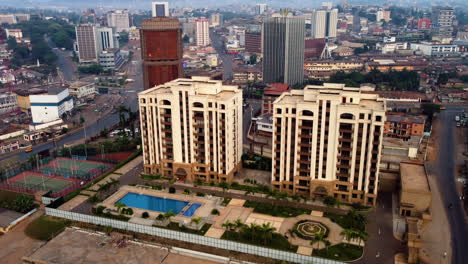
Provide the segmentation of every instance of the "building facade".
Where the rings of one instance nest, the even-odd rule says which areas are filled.
[[[99,56],[102,51],[107,49],[114,48],[118,48],[119,46],[117,38],[115,38],[113,28],[107,27],[102,27],[92,24],[83,24],[75,27],[76,32],[78,53],[80,63],[86,64],[87,63],[98,63]]]
[[[222,14],[216,13],[215,13],[211,15],[210,20],[210,25],[213,27],[222,27],[223,25],[223,18]]]
[[[303,66],[304,58],[304,46],[305,22],[304,18],[287,16],[277,16],[265,19],[263,25],[263,80],[267,83],[274,83],[278,82],[285,83],[292,85],[303,82],[304,76]]]
[[[245,35],[245,51],[252,53],[259,54],[261,54],[262,50],[262,36],[260,32],[246,32]]]
[[[268,9],[268,8],[267,4],[263,3],[258,3],[260,4],[256,4],[255,11],[256,15],[261,16],[261,15],[265,15],[267,13]]]
[[[424,132],[425,123],[426,117],[421,115],[397,114],[386,114],[386,120],[384,130],[384,134],[389,137],[408,139],[414,136],[419,137],[423,136]]]
[[[0,94],[0,114],[10,113],[11,112],[19,109],[18,106],[17,98],[16,94],[10,93],[4,93]]]
[[[308,196],[331,196],[350,203],[356,202],[373,205],[376,201],[379,176],[379,168],[386,108],[384,99],[374,94],[363,94],[359,88],[344,87],[344,84],[334,84],[326,83],[322,86],[308,86],[303,90],[294,90],[283,94],[274,102],[273,121],[272,186],[278,190]]]
[[[143,70],[144,90],[173,80],[183,76],[182,61],[183,52],[182,45],[182,30],[179,21],[176,19],[164,17],[156,17],[142,21],[141,33],[140,34],[141,48],[143,63]]]
[[[335,38],[337,29],[338,9],[322,9],[320,10],[315,10],[312,12],[311,23],[311,34],[312,38]]]
[[[50,89],[47,95],[30,95],[31,114],[32,114],[33,123],[37,123],[37,124],[50,122],[62,118],[62,115],[72,110],[73,108],[73,100],[69,93],[67,87],[62,89]]]
[[[196,45],[199,46],[208,46],[210,45],[209,28],[209,20],[203,17],[201,18],[196,20]]]
[[[206,77],[194,77],[190,79],[178,79],[139,93],[139,100],[144,166],[145,173],[160,174],[166,177],[174,177],[194,181],[199,179],[204,182],[218,182],[225,181],[230,182],[240,168],[242,151],[242,91],[236,86],[223,85],[221,81],[210,80]]]
[[[109,27],[113,27],[117,33],[125,31],[126,32],[128,32],[130,28],[130,23],[128,10],[115,10],[108,13],[107,14],[107,19],[108,25]]]
[[[170,17],[169,10],[169,3],[167,2],[152,2],[152,17]]]

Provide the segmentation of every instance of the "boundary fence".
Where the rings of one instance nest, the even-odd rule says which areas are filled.
[[[70,220],[104,226],[110,226],[113,228],[151,235],[164,238],[182,241],[190,243],[228,250],[285,261],[297,263],[330,264],[343,264],[343,262],[309,256],[299,254],[290,252],[267,248],[220,239],[208,237],[150,226],[146,226],[122,221],[77,213],[46,207],[45,210],[46,214],[52,216]]]

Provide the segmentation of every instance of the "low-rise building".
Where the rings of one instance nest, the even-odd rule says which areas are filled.
[[[0,154],[3,154],[11,152],[16,150],[20,148],[19,142],[18,140],[14,140],[16,141],[4,142],[0,141]]]
[[[422,71],[430,66],[429,62],[419,59],[392,59],[374,59],[371,61],[366,63],[365,67],[367,71],[373,70],[374,69],[378,70],[382,72],[395,71],[401,71],[405,69],[409,71],[413,70],[418,71]]]
[[[233,70],[233,82],[236,83],[259,82],[263,82],[263,74],[261,69],[257,67],[239,67]]]
[[[428,212],[431,205],[431,190],[429,185],[424,164],[405,162],[400,163],[401,190],[400,193],[400,204],[399,213],[401,216],[414,217],[422,217],[423,214]]]
[[[96,93],[95,84],[93,83],[81,82],[77,82],[71,83],[68,89],[71,96],[74,96],[78,98],[89,97],[93,97]]]
[[[60,88],[50,88],[46,94],[38,95],[30,95],[31,112],[33,121],[33,123],[47,123],[59,119],[61,119],[63,115],[69,112],[73,109],[73,100],[69,93],[68,89],[65,86]]]
[[[361,71],[364,67],[364,61],[344,60],[306,60],[304,63],[304,70],[306,74],[313,74],[321,72],[329,72],[333,73],[339,71],[349,72],[354,71]]]
[[[262,136],[271,137],[273,132],[273,118],[272,113],[267,113],[261,115],[257,117],[253,117],[251,120],[255,122],[256,128],[256,132]]]
[[[387,119],[385,123],[384,134],[389,137],[393,137],[407,139],[411,138],[413,135],[418,137],[423,136],[425,124],[426,116],[422,115],[415,115],[400,113],[387,113],[386,115]]]
[[[4,93],[0,94],[0,114],[2,114],[9,113],[13,111],[18,110],[18,104],[16,94],[12,93]]]
[[[20,42],[23,38],[22,30],[20,29],[5,29],[5,31],[7,38],[11,37],[15,38],[16,41]]]
[[[98,61],[100,65],[104,67],[106,69],[117,70],[122,66],[125,61],[121,54],[121,53],[120,49],[116,48],[111,48],[105,50],[100,53]]]
[[[423,42],[419,43],[411,43],[410,45],[410,49],[421,52],[423,55],[430,56],[455,56],[459,55],[459,50],[457,45],[449,44],[439,44],[428,42]]]
[[[38,88],[31,88],[29,89],[19,89],[14,91],[15,95],[16,94],[18,105],[21,111],[26,113],[30,111],[31,107],[30,102],[30,95],[34,95],[47,94],[47,90],[46,89]]]
[[[272,113],[273,111],[273,102],[285,92],[289,91],[289,86],[288,84],[278,83],[273,83],[268,86],[268,87],[264,89],[264,92],[262,98],[262,104],[261,113],[263,114]]]

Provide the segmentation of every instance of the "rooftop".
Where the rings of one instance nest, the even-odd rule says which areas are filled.
[[[422,115],[401,114],[399,114],[387,113],[386,115],[387,121],[392,122],[396,122],[413,123],[424,124],[426,119],[426,116]]]
[[[401,162],[400,165],[400,169],[401,183],[402,191],[426,192],[430,192],[430,188],[428,183],[427,176],[425,170],[424,164],[413,163],[405,162]]]
[[[289,85],[288,84],[280,83],[272,83],[264,90],[264,94],[267,95],[280,95],[284,92],[288,91],[289,87]]]

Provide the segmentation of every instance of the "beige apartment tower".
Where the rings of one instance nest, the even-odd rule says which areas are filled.
[[[192,79],[177,79],[139,93],[139,100],[144,166],[145,173],[152,174],[160,174],[166,177],[173,177],[194,181],[199,179],[205,182],[218,182],[225,181],[230,182],[241,166],[242,144],[242,92],[237,86],[223,85],[221,81],[211,80],[206,77],[192,77]]]
[[[342,84],[326,83],[322,86],[308,86],[303,90],[294,90],[284,93],[274,102],[273,123],[272,186],[276,189],[282,191],[310,197],[333,196],[345,202],[375,205],[377,193],[380,157],[385,119],[386,106],[384,99],[375,94],[363,93],[360,88],[346,87]]]

